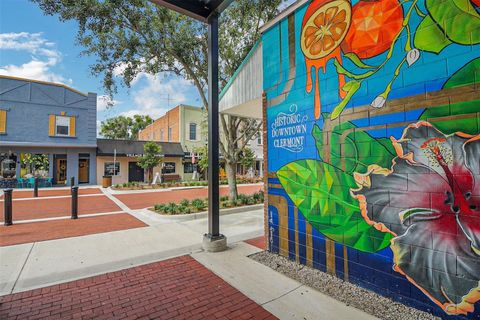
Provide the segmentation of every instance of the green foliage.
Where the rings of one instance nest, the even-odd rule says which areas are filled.
[[[473,6],[470,0],[454,0],[448,1],[426,0],[425,5],[429,14],[424,19],[420,24],[416,32],[414,40],[415,46],[419,49],[436,53],[440,53],[443,49],[452,43],[464,45],[471,45],[480,43],[480,34],[478,31],[480,28],[480,16]]]
[[[25,153],[22,158],[21,161],[22,161],[22,165],[26,168],[27,172],[36,175],[38,171],[48,171],[49,167],[49,159],[48,155],[44,154],[37,154]]]
[[[153,123],[153,119],[148,116],[134,115],[132,118],[130,117],[121,116],[110,118],[104,121],[102,121],[101,126],[100,134],[104,137],[108,139],[118,139],[133,140],[137,140],[139,131],[143,129],[150,124]]]
[[[180,205],[184,207],[188,207],[190,205],[190,201],[186,199],[183,199],[180,203]]]
[[[198,160],[197,164],[201,171],[206,171],[208,168],[208,146],[206,145],[195,149],[194,153],[198,154]]]
[[[299,160],[288,164],[277,171],[277,175],[282,185],[290,198],[313,227],[326,236],[339,243],[366,252],[376,252],[388,246],[392,238],[391,234],[380,232],[364,220],[361,214],[358,202],[350,194],[350,188],[356,188],[357,186],[353,177],[331,165],[320,161],[312,160]]]
[[[204,200],[200,199],[195,199],[191,201],[191,205],[198,211],[202,211],[205,207],[206,205]]]
[[[477,118],[475,115],[478,111],[478,100],[473,100],[475,101],[460,102],[442,106],[436,106],[431,108],[427,108],[419,118],[423,120],[427,120],[437,118],[434,124],[436,128],[446,134],[452,134],[456,132],[462,132],[470,134],[477,134],[480,132],[477,124]],[[444,84],[444,88],[447,89],[472,84],[480,77],[480,58],[476,58],[468,63],[458,71]],[[451,116],[462,115],[466,115],[467,114],[473,114],[473,117],[461,118],[456,118]],[[438,118],[441,118],[446,116],[445,120],[438,121]]]
[[[138,159],[138,164],[141,168],[149,170],[149,179],[151,180],[153,179],[152,174],[153,168],[159,166],[162,161],[161,151],[161,146],[154,142],[151,141],[144,144],[144,155]]]
[[[255,154],[251,148],[247,147],[246,146],[240,154],[240,163],[246,168],[253,168],[255,164]]]

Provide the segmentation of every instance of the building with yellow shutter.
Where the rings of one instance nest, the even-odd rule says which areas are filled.
[[[0,75],[0,179],[10,185],[28,187],[33,176],[40,177],[45,186],[56,185],[69,185],[72,176],[77,184],[96,184],[96,107],[97,95],[93,93],[83,93],[61,84],[52,83],[4,76]]]

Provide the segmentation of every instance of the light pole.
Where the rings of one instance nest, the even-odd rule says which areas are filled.
[[[219,62],[218,33],[219,23],[218,19],[219,15],[233,0],[149,0],[159,5],[189,16],[202,22],[208,24],[208,109],[208,185],[209,206],[208,217],[208,231],[203,238],[203,246],[205,250],[214,252],[226,250],[227,246],[226,237],[220,233],[219,212],[219,85],[218,80]]]

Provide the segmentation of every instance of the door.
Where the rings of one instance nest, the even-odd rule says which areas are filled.
[[[79,183],[83,184],[85,183],[89,183],[89,159],[79,159],[79,170],[78,175]]]
[[[138,166],[137,162],[129,162],[129,166],[128,179],[129,182],[144,182],[144,169]]]
[[[56,159],[55,178],[57,184],[66,184],[67,176],[67,160],[65,159]]]

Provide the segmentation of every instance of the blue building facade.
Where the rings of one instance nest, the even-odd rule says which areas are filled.
[[[0,76],[0,165],[0,175],[4,179],[16,179],[21,185],[23,179],[26,183],[29,177],[36,176],[42,176],[50,185],[69,185],[72,176],[76,182],[82,184],[96,184],[96,107],[97,95],[93,93],[83,93],[63,85],[58,84],[4,76]]]

